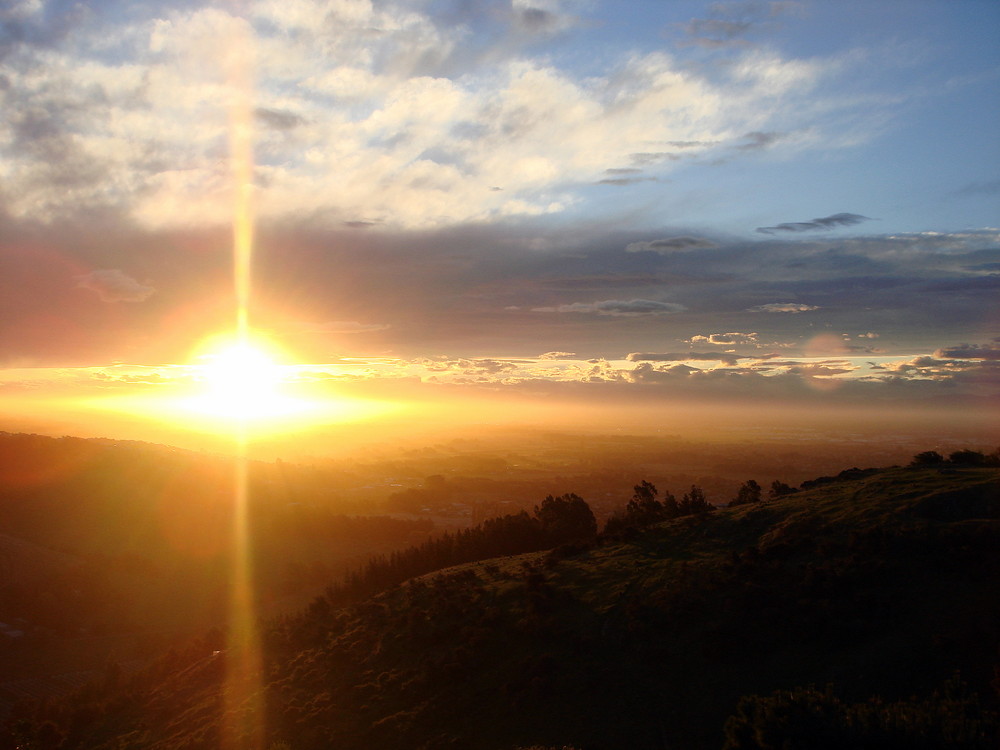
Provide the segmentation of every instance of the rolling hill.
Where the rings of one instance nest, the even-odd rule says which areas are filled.
[[[538,746],[590,749],[776,747],[805,723],[821,734],[843,726],[882,740],[858,747],[994,747],[997,697],[990,685],[1000,658],[1000,473],[995,468],[939,466],[846,471],[779,499],[686,516],[544,551],[471,562],[420,576],[347,607],[320,596],[302,613],[268,622],[262,633],[264,658],[260,679],[266,750],[438,748],[497,750]],[[129,677],[114,674],[69,700],[19,709],[9,724],[8,745],[73,748],[219,748],[227,718],[222,697],[227,661],[235,658],[214,633],[164,657]],[[778,744],[767,744],[767,731],[778,731]],[[820,747],[809,734],[798,747]]]

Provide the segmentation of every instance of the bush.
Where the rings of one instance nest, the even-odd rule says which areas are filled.
[[[1000,737],[1000,723],[996,714],[982,709],[978,699],[956,675],[928,699],[916,698],[889,704],[874,698],[862,703],[847,704],[835,696],[831,687],[822,692],[812,687],[776,692],[768,697],[754,695],[741,697],[736,713],[726,721],[724,750],[837,750],[844,748],[863,750],[994,750]]]

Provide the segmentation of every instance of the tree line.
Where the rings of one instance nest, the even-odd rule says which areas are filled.
[[[497,557],[541,551],[569,544],[594,541],[598,535],[598,526],[593,513],[584,499],[572,492],[558,496],[549,495],[531,514],[526,512],[489,519],[474,527],[444,534],[407,549],[372,557],[364,567],[348,574],[342,582],[326,588],[326,597],[333,606],[340,606],[359,601],[414,577],[447,567]],[[608,519],[602,531],[605,537],[619,537],[650,525],[682,517],[706,515],[716,510],[701,487],[694,485],[678,499],[669,489],[661,494],[653,483],[643,480],[633,487],[633,494],[626,506]],[[915,455],[910,466],[1000,466],[1000,451],[987,455],[977,451],[965,449],[951,453],[947,459],[934,450]],[[779,480],[773,480],[767,492],[767,499],[776,500],[822,484],[861,477],[877,470],[852,468],[830,477],[822,477],[802,483],[801,488],[795,488]],[[729,508],[764,502],[764,488],[753,478],[739,486],[735,497],[726,504]]]
[[[563,544],[590,541],[597,536],[597,522],[588,504],[576,494],[569,493],[558,496],[548,495],[530,516],[526,511],[487,520],[477,526],[452,533],[448,532],[410,548],[371,558],[363,568],[348,574],[343,582],[326,588],[325,597],[336,607],[356,602],[414,577],[447,567],[491,558],[546,550]]]

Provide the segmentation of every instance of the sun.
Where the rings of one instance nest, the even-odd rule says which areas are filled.
[[[329,365],[303,363],[287,349],[267,337],[251,334],[244,336],[228,333],[207,338],[193,350],[185,363],[160,367],[164,375],[153,375],[153,382],[134,386],[127,391],[75,400],[83,408],[121,413],[136,421],[152,420],[193,433],[215,435],[243,442],[309,432],[400,413],[408,408],[401,402],[342,395],[333,384]]]
[[[201,416],[241,422],[252,422],[274,418],[291,417],[308,410],[308,403],[287,393],[287,380],[293,368],[282,362],[282,358],[273,347],[251,339],[232,339],[209,341],[193,359],[191,368],[197,385],[195,394],[186,400],[185,407]]]

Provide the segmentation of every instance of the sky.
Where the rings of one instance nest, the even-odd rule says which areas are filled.
[[[0,398],[9,407],[47,394],[154,392],[191,379],[204,340],[234,326],[233,216],[249,209],[253,228],[249,321],[254,330],[281,350],[301,382],[348,392],[448,398],[459,392],[654,404],[662,400],[758,400],[762,403],[938,404],[995,416],[1000,393],[1000,4],[987,0],[811,0],[780,2],[602,2],[598,0],[320,0],[89,2],[13,0],[0,5]],[[241,141],[252,146],[251,164],[234,165]]]

